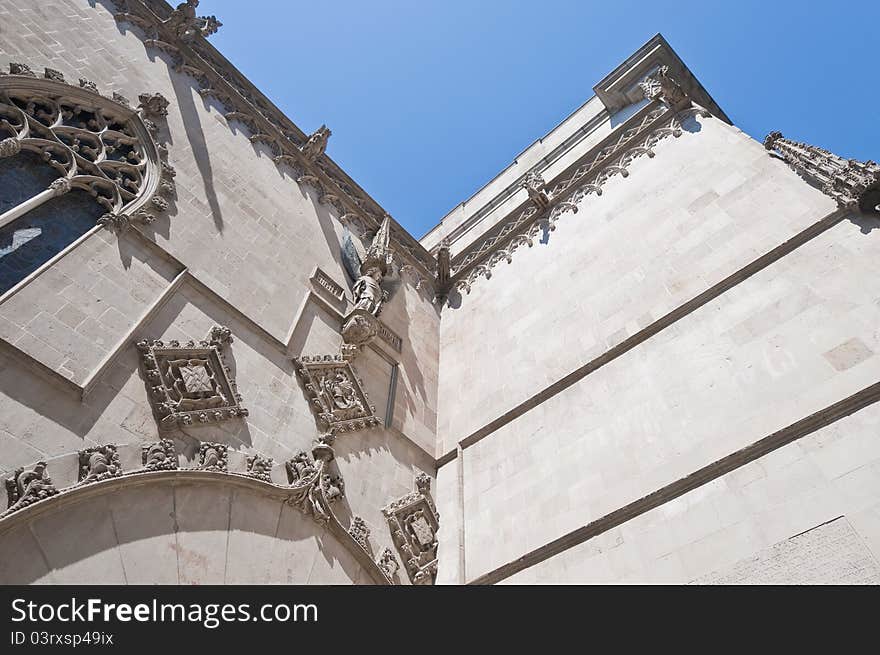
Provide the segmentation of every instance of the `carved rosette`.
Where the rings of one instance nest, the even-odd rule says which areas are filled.
[[[197,342],[189,341],[183,344],[176,340],[166,342],[159,340],[137,342],[137,346],[141,353],[142,366],[151,404],[161,429],[171,429],[177,426],[185,427],[248,416],[248,410],[241,405],[242,400],[235,383],[225,362],[223,352],[233,340],[227,327],[214,326],[208,339]]]
[[[122,475],[122,469],[116,445],[101,445],[88,448],[79,452],[79,484],[85,484],[97,482]]]
[[[880,213],[880,165],[870,160],[863,162],[852,159],[847,160],[821,148],[784,138],[781,132],[773,131],[765,138],[764,147],[781,158],[802,178],[821,189],[823,193],[831,197],[842,207],[860,210],[867,213]]]
[[[46,462],[41,461],[29,468],[21,467],[15,470],[12,476],[5,481],[8,500],[7,508],[0,516],[1,518],[41,500],[60,493],[46,472]]]
[[[427,585],[434,584],[437,571],[437,533],[439,529],[439,516],[430,493],[430,478],[423,473],[416,476],[416,490],[398,499],[382,509],[383,514],[388,522],[393,541],[399,552],[413,584]]]
[[[147,117],[144,109],[133,110],[123,96],[114,92],[111,99],[100,95],[94,83],[84,78],[79,79],[79,86],[67,84],[60,72],[47,68],[43,78],[37,78],[26,65],[11,63],[9,75],[0,76],[0,157],[12,157],[23,150],[37,154],[61,175],[51,189],[60,194],[75,188],[87,191],[107,211],[96,222],[112,229],[125,229],[133,219],[146,223],[156,220],[153,212],[166,210],[169,202],[159,194],[169,195],[173,190],[173,170],[167,162],[167,149],[158,142],[156,127]],[[143,95],[150,99],[150,107],[159,107],[161,95]]]
[[[375,412],[375,407],[371,405],[361,382],[352,364],[341,356],[324,355],[312,357],[304,356],[294,360],[298,372],[315,409],[321,427],[326,430],[325,439],[330,440],[339,433],[370,428],[380,425],[380,421]]]
[[[178,468],[178,461],[173,441],[169,439],[160,439],[159,441],[143,445],[142,448],[142,462],[145,470],[151,471],[168,470],[174,470]]]

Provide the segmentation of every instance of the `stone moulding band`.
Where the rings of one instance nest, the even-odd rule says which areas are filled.
[[[684,477],[674,481],[585,525],[480,576],[468,583],[476,585],[494,584],[588,540],[708,483],[744,465],[833,423],[868,406],[880,401],[880,382],[869,386],[854,394],[765,437],[739,450],[713,462]]]
[[[485,238],[456,256],[452,266],[452,285],[460,291],[469,293],[474,282],[480,277],[491,278],[491,269],[501,261],[511,262],[513,253],[523,245],[531,246],[543,229],[554,230],[556,221],[567,212],[577,213],[577,203],[589,194],[601,195],[604,183],[613,176],[627,177],[630,163],[643,155],[653,159],[655,155],[653,147],[667,136],[679,137],[682,133],[681,122],[692,115],[711,116],[706,110],[688,101],[686,108],[679,104],[670,107],[655,99],[647,105],[555,181],[545,185],[536,171],[530,171],[522,183],[529,192],[529,199],[521,210],[515,211],[510,219],[501,223],[491,236]]]
[[[313,519],[337,538],[354,556],[376,584],[390,585],[394,582],[341,522],[332,510],[321,485],[313,485],[313,478],[302,484],[287,487],[268,482],[255,476],[241,473],[191,469],[152,470],[143,468],[89,483],[82,483],[60,490],[0,518],[0,535],[23,523],[29,522],[41,514],[53,511],[86,498],[113,493],[125,488],[156,484],[184,484],[188,483],[231,486],[250,489],[283,503],[296,507],[306,515],[310,515],[303,507],[303,496],[311,493],[316,501],[322,504],[326,516],[320,519],[311,514]],[[324,470],[319,466],[314,478],[319,478]]]

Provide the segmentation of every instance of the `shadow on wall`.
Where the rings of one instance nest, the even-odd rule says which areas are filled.
[[[335,537],[298,510],[256,490],[231,486],[223,480],[210,479],[204,481],[169,484],[167,480],[142,481],[135,487],[118,488],[112,483],[106,493],[72,499],[30,519],[22,509],[23,516],[0,536],[0,584],[28,584],[36,582],[67,584],[257,584],[276,583],[299,584],[332,584],[371,583],[368,576],[345,546]]]
[[[158,427],[151,413],[139,353],[133,344],[140,339],[168,338],[190,338],[178,330],[186,307],[191,304],[208,318],[204,333],[189,335],[196,340],[204,338],[211,324],[228,326],[237,342],[244,343],[265,361],[287,376],[294,376],[292,361],[242,321],[231,316],[220,302],[185,283],[167,302],[150,321],[129,338],[129,342],[119,356],[103,374],[89,395],[82,401],[78,393],[68,387],[61,388],[32,370],[33,363],[8,344],[0,341],[0,394],[33,411],[35,416],[11,405],[0,418],[0,426],[29,449],[34,447],[43,455],[53,456],[78,450],[105,413],[115,424],[101,426],[99,440],[103,442],[132,443],[157,439]],[[249,448],[253,443],[248,422],[241,419],[232,419],[215,424],[171,431],[162,435],[181,440],[191,451],[197,441],[211,441]],[[236,342],[224,354],[232,374],[241,384],[236,358]],[[240,386],[245,406],[253,411],[260,394]],[[283,445],[285,435],[273,434],[273,438]],[[128,384],[134,374],[140,379],[136,385]],[[129,413],[120,412],[127,406],[132,408]],[[75,442],[64,431],[79,439]],[[117,406],[108,412],[115,400]]]

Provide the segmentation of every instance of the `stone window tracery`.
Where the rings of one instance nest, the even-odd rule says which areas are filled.
[[[154,140],[156,127],[147,117],[155,102],[133,110],[118,93],[111,100],[100,95],[90,81],[81,79],[79,87],[64,83],[62,74],[47,69],[45,78],[38,78],[26,65],[10,64],[10,74],[0,74],[0,294],[4,293],[45,265],[97,225],[124,227],[132,219],[150,223],[155,217],[151,212],[167,209],[167,200],[156,193],[173,191],[173,171],[164,160],[164,151]],[[151,100],[156,96],[141,96]]]

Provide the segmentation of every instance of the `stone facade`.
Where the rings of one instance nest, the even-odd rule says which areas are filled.
[[[0,462],[9,500],[0,518],[0,583],[79,582],[432,584],[518,582],[877,582],[880,549],[880,450],[876,447],[880,292],[871,269],[877,255],[879,169],[773,133],[763,145],[738,131],[661,36],[655,37],[594,87],[595,96],[417,242],[333,161],[329,128],[299,129],[209,44],[221,23],[189,2],[174,8],[160,0],[62,0],[63,11],[46,14],[25,0],[3,0],[4,40],[0,48]],[[96,38],[105,48],[101,58],[89,56]]]

